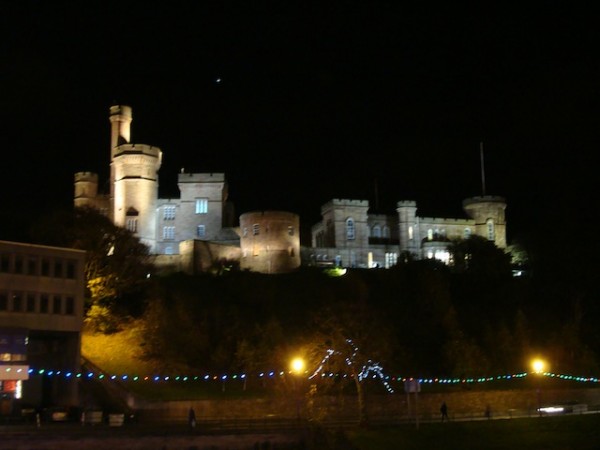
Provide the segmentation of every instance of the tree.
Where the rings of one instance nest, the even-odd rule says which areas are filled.
[[[110,331],[116,324],[109,323],[118,316],[140,312],[141,294],[153,269],[150,259],[148,247],[129,231],[113,224],[110,220],[95,209],[84,207],[66,211],[59,211],[43,218],[32,227],[31,236],[33,242],[46,245],[52,245],[86,250],[85,274],[88,303],[86,312],[89,319],[105,331]]]
[[[368,424],[368,416],[366,400],[366,381],[371,372],[377,375],[382,375],[380,364],[388,358],[392,350],[392,346],[389,329],[381,318],[364,302],[359,301],[355,302],[349,301],[325,307],[315,314],[315,333],[312,340],[311,359],[316,368],[314,373],[314,377],[326,369],[331,372],[340,375],[347,375],[352,381],[356,390],[359,414],[359,423],[364,426]]]
[[[473,235],[466,239],[453,241],[449,248],[453,264],[452,265],[453,271],[457,273],[465,273],[485,279],[486,281],[510,278],[512,273],[511,264],[511,255],[496,246],[493,242],[479,236]]]

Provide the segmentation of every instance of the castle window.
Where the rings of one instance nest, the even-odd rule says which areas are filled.
[[[136,233],[137,231],[138,223],[137,218],[127,218],[126,221],[126,229],[133,233]]]
[[[346,220],[346,236],[347,240],[354,240],[355,238],[355,228],[354,221],[351,217]]]
[[[375,225],[372,230],[372,236],[375,238],[381,238],[381,228],[379,225]]]
[[[32,275],[37,275],[38,273],[38,260],[37,256],[29,256],[27,262],[27,274]]]
[[[398,254],[396,253],[386,253],[385,256],[385,268],[389,268],[396,265],[397,264]]]
[[[467,228],[464,229],[463,235],[464,239],[468,239],[471,235],[471,229],[467,227]]]
[[[247,237],[248,233],[248,229],[249,228],[245,227],[243,229],[243,237]]]
[[[432,229],[428,229],[427,232],[427,240],[433,240],[433,231]]]
[[[206,198],[196,198],[195,205],[195,213],[198,214],[204,214],[208,213],[208,199]]]
[[[488,219],[486,223],[487,227],[487,239],[491,241],[494,241],[495,239],[495,234],[494,223],[492,219]]]
[[[390,230],[388,226],[387,225],[383,227],[383,237],[387,239],[390,238]]]
[[[166,220],[174,220],[175,218],[176,207],[174,206],[165,206],[163,210],[163,219]]]
[[[167,246],[165,249],[165,254],[168,255],[173,255],[174,251],[173,253],[173,248],[171,246]]]
[[[253,235],[259,235],[260,231],[260,225],[258,224],[253,224]]]
[[[408,229],[408,239],[411,240],[413,239],[414,235],[414,230],[412,226],[409,226]]]
[[[167,226],[163,227],[163,239],[166,240],[173,240],[175,237],[175,227],[171,226]]]
[[[288,226],[288,235],[293,236],[294,234],[294,227],[292,226]]]
[[[197,225],[197,227],[196,231],[197,237],[201,237],[199,238],[205,237],[206,234],[205,225]]]

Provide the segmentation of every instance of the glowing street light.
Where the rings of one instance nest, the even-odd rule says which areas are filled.
[[[534,359],[531,363],[532,368],[534,373],[538,374],[543,373],[546,365],[544,360],[539,359]]]
[[[546,364],[544,360],[537,358],[531,361],[531,365],[533,372],[538,375],[543,373],[546,367]],[[542,416],[541,401],[541,390],[540,381],[538,377],[538,385],[536,390],[538,407],[538,413],[540,417]]]
[[[300,357],[296,357],[291,361],[290,366],[291,372],[293,373],[298,377],[304,373],[306,365],[304,359]],[[293,380],[293,385],[295,393],[296,401],[296,405],[297,419],[300,420],[300,402],[301,404],[300,395],[300,386],[299,384],[300,380]]]
[[[302,374],[304,371],[306,366],[305,362],[302,358],[298,357],[292,360],[290,365],[291,371],[297,374]]]

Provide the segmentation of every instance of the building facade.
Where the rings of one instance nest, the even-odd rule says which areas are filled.
[[[253,254],[258,253],[259,257],[241,258],[245,244],[240,242],[240,228],[234,225],[235,220],[233,206],[228,200],[228,185],[224,173],[187,173],[182,170],[178,175],[178,188],[181,196],[174,198],[158,198],[158,172],[161,166],[163,154],[161,148],[131,142],[131,125],[133,118],[131,106],[116,105],[109,108],[109,115],[111,138],[109,192],[99,192],[99,182],[97,174],[92,172],[77,172],[74,178],[74,206],[79,207],[93,207],[107,215],[116,225],[124,227],[135,233],[150,249],[158,266],[193,273],[204,272],[226,260],[240,261],[244,269],[260,272],[277,273],[292,270],[299,266],[299,242],[298,218],[291,213],[268,211],[249,215],[260,221],[263,227],[266,222],[270,223],[271,235],[262,234],[260,241],[253,244]],[[275,242],[273,231],[283,218],[294,223],[296,231],[293,235],[277,233],[282,242]],[[292,253],[288,260],[276,257],[282,247]]]
[[[62,405],[76,405],[78,401],[77,383],[75,375],[80,369],[80,347],[84,305],[84,272],[85,252],[79,250],[0,241],[0,388],[2,392],[2,412],[7,414],[13,401],[19,399],[26,403],[43,406]],[[52,377],[58,370],[64,374],[73,373],[73,377]]]
[[[479,196],[463,200],[464,218],[448,218],[420,217],[417,213],[417,204],[414,200],[397,202],[396,215],[369,214],[369,203],[365,200],[334,199],[324,205],[321,209],[322,220],[311,228],[312,243],[308,258],[312,265],[372,268],[381,267],[388,268],[396,264],[400,255],[408,255],[416,259],[438,259],[447,264],[451,263],[448,248],[452,240],[465,239],[472,235],[482,236],[504,250],[507,246],[505,210],[506,202],[504,198],[496,196]]]

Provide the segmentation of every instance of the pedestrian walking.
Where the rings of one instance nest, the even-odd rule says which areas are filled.
[[[448,408],[446,402],[444,401],[441,406],[440,408],[441,416],[441,421],[444,422],[444,420],[449,421],[448,415],[447,410],[448,412]]]
[[[196,417],[194,409],[191,406],[188,413],[188,423],[191,429],[196,427]]]

